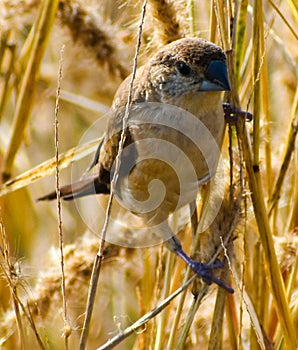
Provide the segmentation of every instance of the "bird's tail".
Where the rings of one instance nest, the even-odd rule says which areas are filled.
[[[71,200],[76,198],[83,197],[88,195],[101,194],[110,194],[110,189],[108,184],[99,181],[98,175],[91,175],[72,184],[65,185],[60,188],[60,196],[65,200]],[[37,199],[39,200],[37,201],[54,200],[57,196],[56,190],[52,192]]]

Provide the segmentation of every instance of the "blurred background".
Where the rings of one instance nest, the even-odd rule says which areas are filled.
[[[115,92],[123,79],[131,73],[143,3],[139,1],[95,1],[2,0],[0,4],[0,123],[0,157],[3,184],[0,189],[1,224],[0,347],[4,349],[60,349],[64,348],[77,349],[84,315],[89,279],[99,240],[96,234],[89,231],[75,203],[62,203],[63,238],[65,251],[66,296],[68,311],[69,329],[64,321],[62,298],[58,224],[56,202],[37,202],[36,199],[55,188],[55,162],[51,161],[46,169],[40,165],[55,156],[55,106],[60,64],[62,72],[59,106],[59,154],[78,147],[85,132],[101,118],[105,120]],[[295,1],[250,1],[148,0],[138,64],[142,65],[155,50],[169,42],[185,36],[201,37],[214,42],[233,54],[233,79],[242,109],[254,113],[257,121],[246,124],[254,146],[258,148],[261,183],[268,215],[264,220],[269,223],[274,243],[274,249],[286,289],[277,293],[283,293],[291,309],[285,320],[298,328],[297,279],[298,176],[297,168],[297,109],[298,7]],[[242,206],[237,210],[241,213],[236,224],[234,248],[230,256],[232,265],[255,311],[253,316],[247,312],[247,301],[232,278],[230,282],[236,290],[223,307],[219,333],[214,333],[215,302],[218,298],[217,287],[211,286],[183,339],[183,331],[194,301],[190,288],[184,300],[177,298],[167,309],[115,348],[120,349],[282,349],[290,349],[291,342],[284,333],[281,318],[277,316],[276,297],[264,265],[269,264],[264,256],[254,209],[250,200],[249,175],[244,174]],[[95,349],[135,321],[183,283],[184,265],[173,258],[160,246],[143,249],[130,250],[107,244],[87,349]],[[60,170],[60,184],[69,183],[75,170],[75,177],[84,172],[92,160],[95,145],[86,149],[86,157],[75,161],[64,160],[66,168]],[[178,224],[185,245],[191,247],[191,229],[189,224]],[[235,157],[239,160],[235,130],[231,130]],[[228,165],[228,136],[222,151]],[[96,130],[101,138],[105,126],[103,121]],[[255,330],[257,323],[262,331]]]

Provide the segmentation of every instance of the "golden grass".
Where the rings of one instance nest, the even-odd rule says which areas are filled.
[[[135,249],[106,245],[87,341],[87,348],[112,349],[113,340],[119,343],[116,349],[293,349],[297,348],[298,308],[297,252],[298,208],[297,137],[298,124],[297,51],[298,10],[295,1],[251,1],[231,2],[222,0],[204,1],[186,1],[148,0],[138,65],[157,47],[180,37],[198,35],[221,45],[227,52],[232,90],[225,99],[254,113],[254,120],[250,124],[240,120],[230,129],[222,151],[225,164],[234,166],[222,207],[214,223],[204,232],[192,239],[191,227],[182,223],[179,216],[173,219],[184,245],[199,258],[208,261],[219,254],[221,260],[225,254],[229,261],[220,275],[235,287],[235,294],[229,295],[214,286],[208,288],[197,280],[188,288],[190,274],[185,265],[162,247]],[[23,1],[4,0],[0,4],[0,106],[1,128],[0,135],[2,178],[9,180],[0,187],[1,222],[0,257],[2,282],[0,286],[0,347],[4,349],[77,349],[83,325],[88,288],[93,262],[99,246],[99,238],[88,231],[74,203],[62,204],[62,228],[57,232],[57,203],[36,203],[35,199],[55,188],[54,179],[49,177],[55,172],[54,114],[60,51],[64,44],[59,115],[59,183],[70,181],[70,171],[61,170],[66,167],[86,169],[95,146],[93,142],[78,145],[85,131],[102,113],[90,110],[91,105],[86,98],[101,103],[101,110],[110,105],[113,95],[122,79],[132,70],[142,4],[132,1],[98,2],[93,0]],[[204,220],[210,192],[207,187],[201,194],[198,210]],[[61,288],[61,256],[64,260],[64,306]],[[124,237],[127,229],[113,226]]]

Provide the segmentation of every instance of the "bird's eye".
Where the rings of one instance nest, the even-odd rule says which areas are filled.
[[[180,74],[181,74],[185,76],[189,75],[191,71],[191,67],[188,65],[183,61],[179,61],[177,64],[177,68]]]

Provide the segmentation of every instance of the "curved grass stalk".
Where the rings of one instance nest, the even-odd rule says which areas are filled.
[[[40,179],[50,175],[54,174],[56,165],[55,157],[50,159],[39,165],[8,181],[0,186],[0,197],[17,190],[25,187],[35,182]],[[73,148],[59,155],[59,168],[62,169],[67,167],[71,164],[84,157],[90,154],[95,152],[97,148],[100,141],[97,139],[89,142],[81,146]]]
[[[156,308],[147,313],[138,320],[128,327],[123,331],[114,337],[107,341],[104,345],[100,346],[97,350],[108,350],[113,348],[120,343],[130,335],[138,330],[157,315],[169,305],[173,299],[177,297],[181,293],[190,285],[197,276],[194,275],[185,283],[173,293],[159,304]]]

